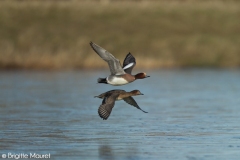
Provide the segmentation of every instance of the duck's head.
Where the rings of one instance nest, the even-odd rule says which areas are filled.
[[[148,76],[146,73],[142,72],[144,73],[139,73],[135,75],[135,79],[143,79],[151,76]]]
[[[134,95],[145,95],[138,90],[134,90],[130,92]]]

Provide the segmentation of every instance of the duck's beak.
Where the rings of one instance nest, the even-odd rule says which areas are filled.
[[[146,78],[147,78],[151,76],[146,76]]]

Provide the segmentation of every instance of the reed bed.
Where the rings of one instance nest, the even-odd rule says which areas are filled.
[[[89,46],[89,42],[93,41],[106,49],[122,61],[127,53],[130,52],[137,58],[137,67],[151,69],[162,68],[185,67],[240,67],[240,1],[203,1],[199,0],[185,1],[178,0],[170,1],[102,1],[17,1],[6,0],[8,1],[0,1],[0,69],[86,69],[107,68],[106,63],[99,58]]]

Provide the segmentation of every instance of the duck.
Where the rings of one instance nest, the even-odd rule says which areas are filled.
[[[98,113],[100,117],[104,120],[107,120],[110,115],[113,108],[115,104],[115,101],[122,100],[123,100],[127,103],[131,105],[144,112],[144,113],[148,113],[140,108],[137,103],[132,97],[132,96],[143,95],[139,90],[133,90],[129,92],[124,91],[126,90],[114,89],[116,90],[111,90],[101,94],[97,96],[94,97],[97,98],[103,99],[102,103],[98,109]]]
[[[142,79],[150,77],[144,72],[139,73],[135,75],[133,75],[131,74],[132,70],[136,64],[136,60],[135,59],[131,53],[128,53],[125,58],[122,67],[120,61],[116,58],[109,52],[103,48],[92,42],[90,42],[90,45],[95,52],[104,60],[107,62],[111,73],[108,77],[104,78],[100,78],[98,79],[98,83],[111,84],[109,85],[117,86],[124,85],[132,82],[138,79]]]

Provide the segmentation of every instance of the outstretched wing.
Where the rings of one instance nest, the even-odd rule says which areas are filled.
[[[110,53],[106,50],[92,42],[90,42],[90,45],[95,52],[104,60],[108,63],[110,69],[111,75],[118,75],[125,74],[125,72],[121,66],[120,61],[117,59]]]
[[[129,52],[125,58],[123,64],[123,68],[126,73],[131,74],[132,70],[136,64],[136,61],[132,54]]]
[[[111,113],[113,106],[114,108],[114,104],[115,103],[111,104],[100,105],[99,110],[98,108],[98,113],[100,117],[104,120],[107,120]]]
[[[107,120],[111,113],[112,109],[114,106],[115,105],[115,101],[119,94],[117,94],[113,93],[115,94],[110,94],[105,97],[102,102],[102,106],[101,104],[98,110],[98,113],[101,118],[103,118],[103,120]]]
[[[131,105],[144,112],[145,113],[149,113],[145,111],[140,108],[135,100],[130,96],[131,97],[124,98],[123,100],[127,103]]]

